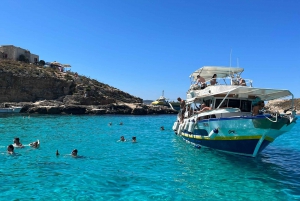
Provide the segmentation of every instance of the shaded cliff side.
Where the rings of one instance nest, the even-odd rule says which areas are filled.
[[[58,68],[44,67],[17,61],[5,60],[0,60],[0,102],[35,102],[41,100],[58,100],[66,104],[85,105],[101,105],[119,102],[130,103],[142,103],[142,99],[134,96],[108,85],[100,82],[72,72],[60,72]]]

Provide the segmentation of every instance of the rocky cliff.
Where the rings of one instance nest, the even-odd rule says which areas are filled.
[[[81,105],[100,105],[120,102],[129,103],[142,103],[142,99],[134,96],[96,80],[85,77],[73,72],[61,72],[56,68],[52,68],[50,67],[46,68],[39,66],[22,62],[7,60],[0,60],[0,102],[35,102],[41,100],[57,100],[66,104]]]
[[[136,115],[153,114],[176,114],[177,111],[167,108],[154,108],[142,104],[143,100],[113,87],[82,75],[70,71],[64,72],[60,72],[58,68],[44,67],[17,61],[7,60],[0,59],[0,107],[19,106],[23,106],[21,113],[56,114],[132,114]]]
[[[291,100],[285,100],[277,99],[279,100],[274,100],[268,101],[267,105],[265,106],[268,108],[273,111],[279,111],[280,113],[284,113],[284,110],[288,110],[287,109],[291,108]],[[297,114],[300,114],[300,110],[299,112],[300,106],[300,99],[294,99],[294,107],[296,108],[297,112]]]

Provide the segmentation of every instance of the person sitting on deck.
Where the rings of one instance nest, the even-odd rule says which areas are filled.
[[[217,76],[215,73],[210,81],[211,86],[212,85],[216,85],[218,82],[216,80]]]
[[[205,79],[199,75],[197,75],[196,85],[198,85],[199,84],[201,89],[203,89],[207,87]]]
[[[252,114],[254,116],[259,115],[264,113],[261,111],[264,107],[264,101],[259,101],[257,105],[253,107]]]
[[[200,111],[195,112],[198,113],[200,113],[206,111],[211,110],[211,107],[206,106],[206,104],[204,103],[202,104],[201,105]]]
[[[244,79],[243,78],[239,78],[239,85],[244,86],[246,86],[246,83]]]

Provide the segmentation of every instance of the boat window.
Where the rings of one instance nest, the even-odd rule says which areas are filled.
[[[205,100],[204,102],[206,106],[211,107],[211,105],[212,101],[210,100]]]
[[[246,100],[241,100],[241,108],[240,108],[242,112],[251,112],[251,107],[252,101]]]
[[[228,107],[236,108],[240,108],[240,100],[233,99],[229,99]]]
[[[215,106],[216,109],[222,101],[224,99],[216,99]],[[228,99],[225,99],[221,106],[219,107],[222,108],[227,107]]]

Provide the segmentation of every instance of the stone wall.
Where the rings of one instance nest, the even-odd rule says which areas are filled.
[[[20,58],[18,57],[23,54],[29,61],[30,63],[34,63],[36,59],[37,63],[39,60],[39,56],[35,54],[31,54],[30,51],[19,47],[16,47],[12,45],[3,45],[5,46],[0,46],[0,52],[7,54],[7,59],[11,59],[16,61]]]

